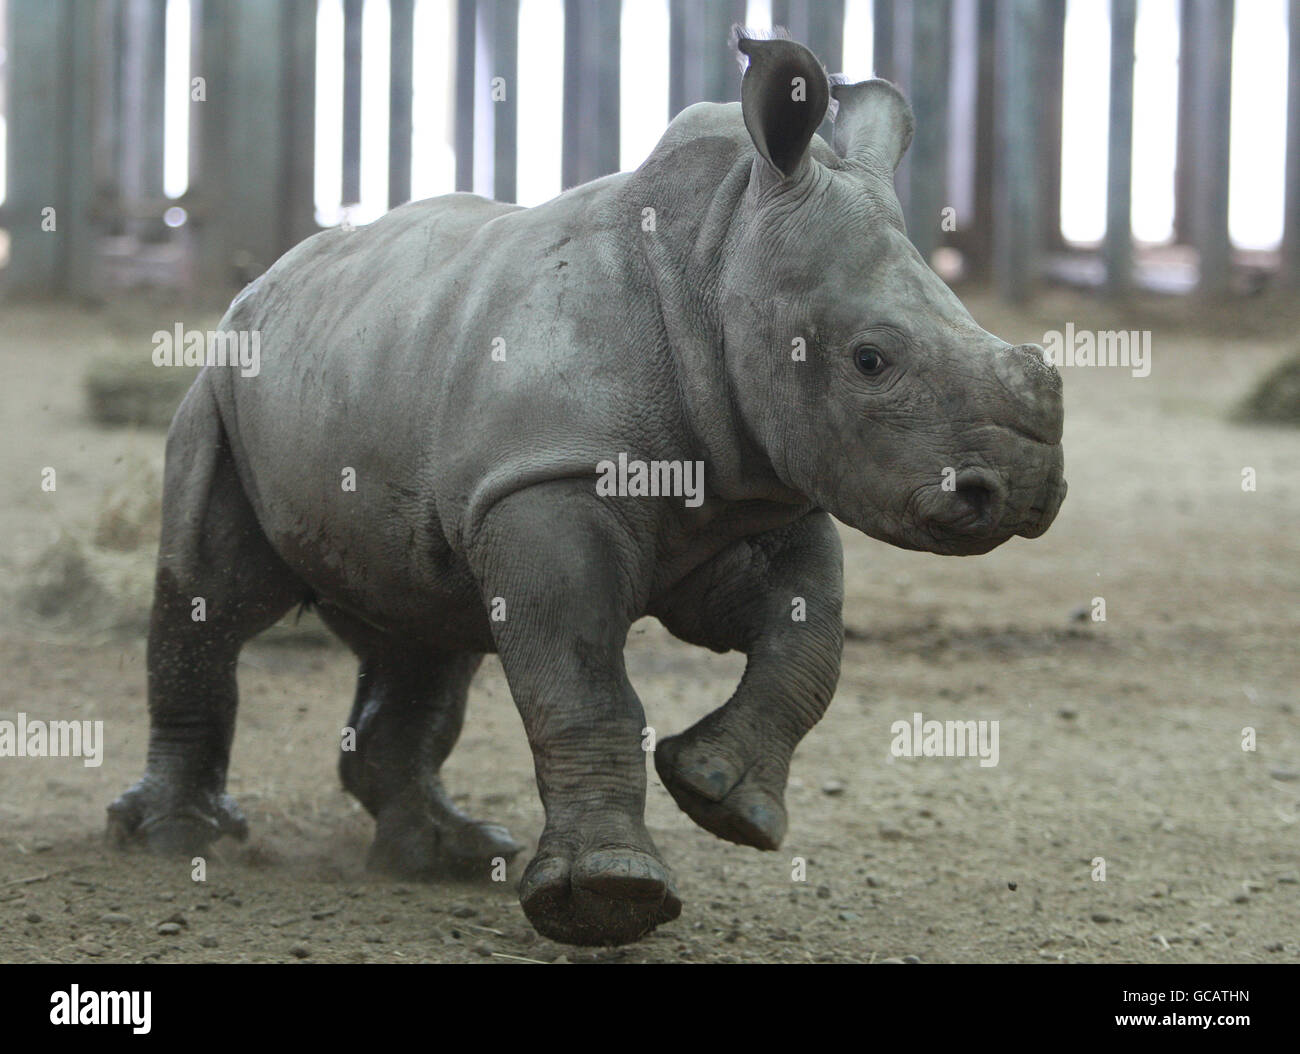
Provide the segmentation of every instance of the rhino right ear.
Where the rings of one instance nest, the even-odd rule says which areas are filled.
[[[758,39],[741,35],[736,41],[736,48],[749,59],[742,83],[741,98],[744,122],[758,153],[784,177],[790,178],[801,168],[813,135],[825,116],[830,99],[829,81],[824,70],[812,52],[802,45],[788,39]]]
[[[898,89],[883,78],[852,84],[836,83],[830,89],[838,105],[833,132],[833,147],[838,155],[865,168],[875,169],[890,179],[911,142],[914,128],[914,119],[911,107]]]

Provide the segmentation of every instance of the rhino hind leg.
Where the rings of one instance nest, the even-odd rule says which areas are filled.
[[[236,665],[242,644],[266,628],[309,594],[268,543],[239,481],[213,398],[201,377],[179,409],[168,436],[161,535],[147,650],[149,741],[145,776],[108,807],[108,841],[121,848],[138,845],[155,852],[199,853],[223,834],[246,838],[248,827],[235,801],[224,790],[237,709]]]
[[[345,787],[376,819],[376,833],[367,859],[370,869],[413,879],[443,877],[488,878],[494,866],[509,861],[524,848],[501,824],[473,820],[454,804],[443,785],[439,771],[460,735],[469,685],[483,656],[473,653],[430,654],[428,648],[385,641],[364,648],[353,709],[348,724],[355,737],[340,753],[340,776]],[[339,615],[322,607],[322,615],[336,629],[341,628]],[[341,633],[356,647],[358,633]]]

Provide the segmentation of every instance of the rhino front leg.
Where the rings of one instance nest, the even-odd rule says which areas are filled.
[[[728,702],[683,733],[660,741],[655,752],[656,771],[676,801],[698,824],[723,839],[768,850],[779,848],[786,829],[785,788],[794,747],[823,715],[838,681],[842,646],[842,548],[831,518],[819,510],[788,526],[737,542],[694,573],[652,611],[671,632],[687,641],[721,651],[738,649],[749,656],[742,682]]]
[[[646,762],[641,739],[645,715],[624,669],[623,650],[634,607],[635,572],[626,564],[635,550],[608,509],[601,509],[587,487],[556,482],[520,492],[495,505],[479,533],[473,559],[486,603],[504,602],[504,619],[493,623],[499,655],[532,749],[546,821],[537,851],[520,882],[519,895],[524,912],[539,934],[577,945],[610,945],[635,941],[681,913],[672,878],[644,824]]]

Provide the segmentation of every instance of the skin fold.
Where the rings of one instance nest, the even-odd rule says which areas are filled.
[[[811,52],[790,40],[740,40],[748,61],[740,104],[699,104],[680,113],[640,169],[594,181],[529,210],[460,193],[402,206],[364,229],[323,231],[292,250],[234,300],[220,328],[261,332],[261,372],[206,367],[178,411],[168,437],[162,532],[148,654],[150,738],[145,776],[109,808],[114,840],[189,854],[247,825],[225,788],[237,703],[235,667],[241,645],[297,605],[309,602],[359,656],[354,750],[341,752],[342,783],[377,820],[370,864],[402,875],[482,874],[523,849],[503,827],[464,816],[444,790],[438,772],[460,733],[469,683],[484,653],[499,655],[532,749],[547,822],[518,889],[524,912],[542,935],[581,945],[635,941],[682,911],[672,876],[644,825],[646,716],[623,668],[629,626],[649,614],[686,642],[747,654],[746,674],[727,704],[654,750],[656,771],[680,807],[703,828],[739,844],[775,850],[786,832],[785,785],[793,750],[828,706],[840,673],[842,552],[832,517],[893,545],[953,555],[983,553],[1013,536],[1042,534],[1063,500],[1060,378],[1035,347],[1012,347],[982,330],[906,239],[891,176],[911,137],[912,115],[901,95],[884,81],[832,86]],[[618,458],[703,464],[703,499],[597,494],[597,464]],[[838,105],[832,144],[814,136],[833,95]],[[206,621],[191,619],[193,598],[205,598]]]

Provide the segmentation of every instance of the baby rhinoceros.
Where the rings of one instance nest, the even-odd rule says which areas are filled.
[[[895,546],[946,554],[983,554],[1012,537],[1042,535],[1064,499],[1061,379],[1036,346],[1012,346],[982,330],[906,238],[892,175],[912,136],[912,114],[900,92],[882,80],[833,85],[811,52],[791,40],[740,39],[747,64],[740,104],[696,104],[678,115],[641,168],[584,184],[532,209],[456,194],[404,205],[363,229],[324,231],[294,248],[234,300],[220,328],[261,333],[260,373],[208,365],[176,413],[167,442],[163,523],[148,651],[150,731],[146,775],[109,808],[113,837],[161,851],[196,852],[222,834],[245,835],[246,822],[225,788],[237,703],[235,669],[241,646],[301,603],[311,603],[361,660],[341,781],[376,819],[371,864],[411,876],[489,870],[523,848],[499,825],[471,819],[453,804],[439,774],[460,733],[469,683],[485,652],[498,654],[530,743],[547,822],[518,888],[524,913],[543,936],[583,946],[635,941],[682,911],[673,878],[645,826],[645,714],[624,668],[629,626],[649,614],[686,642],[747,655],[745,676],[727,703],[653,751],[657,773],[681,809],[720,839],[775,850],[786,832],[785,787],[793,750],[826,709],[838,681],[842,644],[842,550],[832,518]],[[814,134],[835,97],[833,144]],[[191,618],[194,597],[205,598],[206,620]]]

